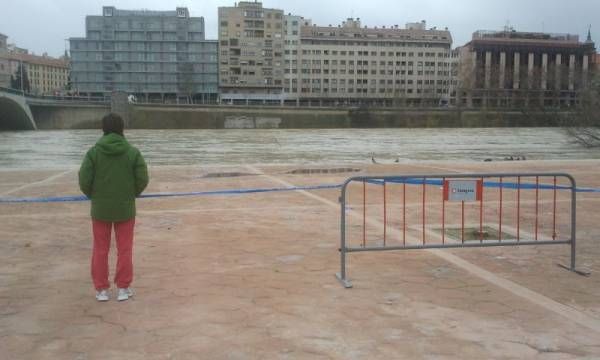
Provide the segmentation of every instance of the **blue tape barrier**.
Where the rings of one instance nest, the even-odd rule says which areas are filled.
[[[168,193],[146,194],[139,197],[141,199],[165,198],[176,197],[203,196],[232,195],[238,195],[258,193],[286,192],[299,191],[306,191],[332,189],[336,189],[341,188],[341,185],[319,185],[317,186],[291,187],[287,188],[270,188],[248,189],[219,190],[213,191],[194,192]],[[0,203],[45,203],[68,202],[79,202],[90,201],[86,196],[63,196],[61,197],[29,198],[0,198]]]
[[[287,192],[338,189],[342,187],[341,183],[340,184],[324,185],[279,188],[238,189],[195,192],[144,194],[138,198],[142,199],[200,196],[237,195],[261,193]],[[31,198],[0,198],[0,204],[7,203],[48,203],[71,202],[79,202],[90,201],[86,196],[63,196],[59,197]],[[385,179],[386,183],[421,185],[443,186],[443,181],[439,179],[406,178]],[[484,182],[484,187],[493,188],[514,189],[518,189],[519,184],[507,182],[489,182]],[[521,183],[519,188],[532,190],[537,188],[541,190],[554,190],[554,185],[541,184]],[[577,188],[575,192],[582,193],[600,193],[600,189],[588,188]],[[383,185],[384,180],[370,179],[366,183],[378,185]],[[559,190],[571,190],[571,187],[565,186],[555,186]]]

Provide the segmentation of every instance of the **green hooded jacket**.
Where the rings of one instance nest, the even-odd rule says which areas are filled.
[[[136,216],[135,198],[143,192],[149,182],[146,163],[139,150],[129,144],[123,136],[112,133],[102,137],[86,154],[79,172],[79,183],[81,191],[92,201],[91,214],[93,219],[109,222],[120,222],[130,220]]]

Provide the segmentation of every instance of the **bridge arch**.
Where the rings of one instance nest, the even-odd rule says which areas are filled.
[[[23,96],[0,91],[0,130],[36,130],[37,127],[29,106]]]

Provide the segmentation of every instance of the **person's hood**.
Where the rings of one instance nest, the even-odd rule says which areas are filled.
[[[101,152],[106,155],[113,156],[121,155],[125,153],[131,147],[127,141],[123,136],[113,133],[101,137],[96,144],[96,148]]]

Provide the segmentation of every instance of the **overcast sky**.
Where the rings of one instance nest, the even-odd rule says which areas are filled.
[[[460,46],[467,42],[474,31],[480,29],[502,29],[507,23],[519,30],[528,31],[565,32],[578,34],[584,39],[590,24],[595,39],[600,39],[600,0],[382,0],[264,0],[263,6],[282,9],[287,13],[301,15],[320,25],[338,24],[348,17],[360,17],[364,26],[403,25],[407,22],[427,20],[429,27],[449,28],[454,38],[454,46]],[[125,0],[0,0],[0,32],[9,36],[9,41],[39,54],[45,52],[54,56],[62,55],[65,49],[65,38],[85,36],[85,15],[100,15],[102,5],[112,5],[124,9],[174,10],[176,6],[187,6],[193,16],[205,16],[207,37],[214,40],[217,36],[217,6],[233,6],[234,0],[147,0],[143,1]]]

